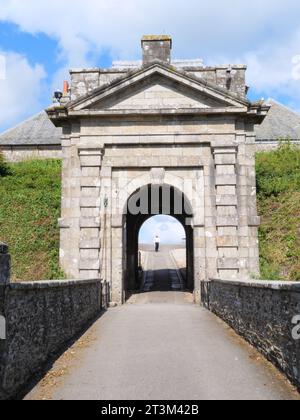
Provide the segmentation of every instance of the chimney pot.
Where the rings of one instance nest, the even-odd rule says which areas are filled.
[[[64,81],[63,90],[63,95],[66,96],[68,95],[69,89],[69,83],[68,81]]]

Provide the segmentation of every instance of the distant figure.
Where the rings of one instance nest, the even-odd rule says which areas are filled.
[[[160,238],[157,234],[154,239],[155,252],[159,252],[160,242]]]

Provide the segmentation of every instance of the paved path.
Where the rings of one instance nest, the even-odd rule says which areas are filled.
[[[184,286],[180,274],[176,269],[175,262],[172,258],[171,254],[167,248],[163,251],[158,253],[152,252],[147,253],[148,257],[146,259],[146,268],[147,270],[143,287],[143,292],[147,292],[158,291],[162,292],[171,291],[182,291]]]
[[[209,312],[191,303],[190,295],[183,292],[172,292],[172,272],[176,284],[172,263],[167,254],[159,254],[150,256],[149,263],[159,270],[166,270],[164,274],[154,274],[153,291],[136,296],[126,305],[107,311],[94,325],[81,340],[72,347],[56,364],[43,381],[28,395],[26,399],[85,400],[150,400],[154,399],[179,400],[284,400],[299,399],[299,395],[277,371],[221,321]],[[163,285],[165,292],[158,292]]]

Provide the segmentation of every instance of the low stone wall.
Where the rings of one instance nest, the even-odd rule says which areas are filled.
[[[277,150],[282,143],[280,141],[272,140],[274,141],[268,140],[264,140],[266,141],[260,140],[256,140],[256,152],[269,152]],[[291,143],[298,147],[300,147],[300,141],[294,140],[295,141],[291,141]]]
[[[48,359],[62,349],[68,342],[79,334],[101,311],[102,293],[101,280],[73,281],[59,281],[24,283],[9,283],[3,274],[0,286],[0,316],[3,330],[3,320],[5,325],[5,334],[0,339],[0,399],[8,399],[13,397],[24,387],[34,374],[38,373]],[[3,255],[8,253],[0,255],[0,260],[4,261]],[[0,272],[4,273],[0,265]]]
[[[239,334],[258,349],[265,357],[275,365],[300,389],[300,324],[296,324],[300,321],[300,283],[272,282],[256,281],[242,282],[214,280],[210,282],[202,282],[202,301],[204,306],[224,320]]]
[[[48,145],[50,146],[2,146],[1,150],[7,162],[20,162],[28,160],[32,160],[39,159],[37,160],[54,159],[62,159],[62,149],[60,145],[54,146]]]

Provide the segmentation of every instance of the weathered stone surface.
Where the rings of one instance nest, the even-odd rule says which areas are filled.
[[[0,242],[0,285],[4,286],[8,284],[10,281],[11,259],[8,253],[8,246],[5,244]]]
[[[237,236],[219,236],[217,239],[217,245],[220,247],[238,247],[239,245]]]
[[[224,257],[222,258],[218,258],[217,263],[218,270],[219,269],[227,270],[234,269],[238,269],[239,267],[239,260],[236,258]]]
[[[100,226],[100,218],[98,217],[94,217],[88,218],[82,217],[80,220],[80,227],[83,228],[99,228]]]
[[[162,36],[146,36],[142,38],[143,60],[143,65],[148,65],[156,61],[160,61],[164,63],[170,64],[171,60],[172,38],[163,34]]]
[[[93,271],[101,269],[100,268],[100,260],[96,258],[97,259],[89,258],[90,259],[84,258],[86,259],[81,259],[80,264],[79,266],[80,270],[89,270],[89,269]],[[91,256],[92,258],[92,255]]]
[[[237,206],[238,204],[238,199],[237,195],[217,195],[216,198],[216,204],[219,206]]]
[[[238,226],[238,219],[239,218],[230,216],[226,216],[224,217],[218,217],[217,220],[217,227],[233,227]]]
[[[0,399],[7,399],[15,396],[18,391],[27,383],[29,379],[41,369],[50,356],[57,352],[70,340],[83,330],[89,321],[96,317],[101,312],[101,280],[91,280],[89,281],[59,281],[12,284],[6,287],[4,301],[2,298],[2,313],[6,320],[7,335],[6,340],[0,340]],[[1,298],[1,286],[0,288],[0,300]]]
[[[216,178],[216,186],[229,186],[233,185],[233,186],[237,184],[237,180],[236,175],[218,175]]]
[[[250,281],[246,282],[213,280],[202,284],[202,301],[205,306],[224,320],[233,328],[287,375],[290,380],[300,389],[300,334],[295,332],[296,323],[292,321],[295,317],[300,315],[300,284],[296,283],[278,282]]]

